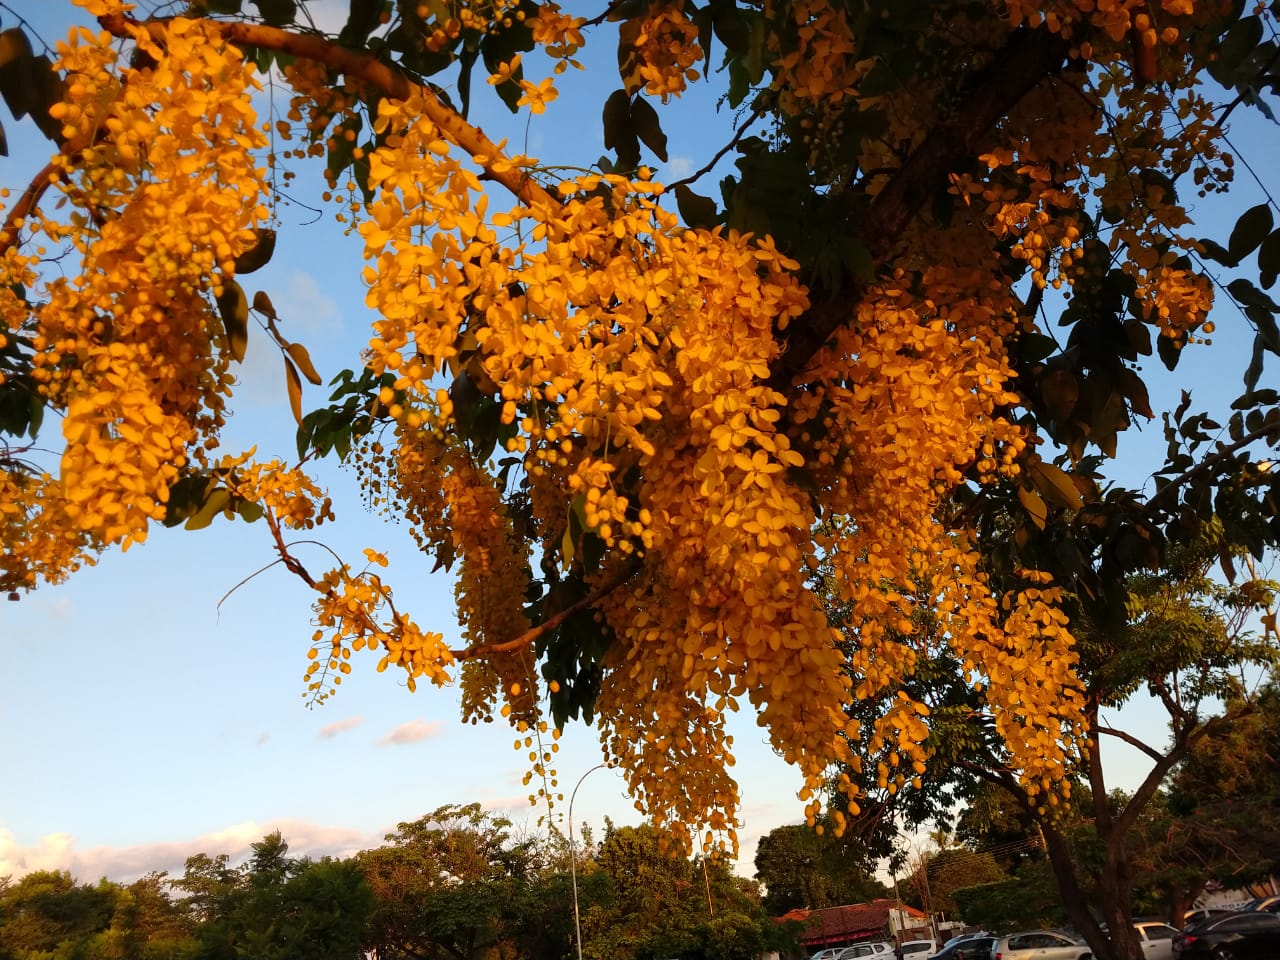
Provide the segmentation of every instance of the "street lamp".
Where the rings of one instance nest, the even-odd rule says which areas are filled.
[[[582,941],[577,881],[576,880],[576,856],[573,832],[573,803],[578,789],[589,775],[599,769],[612,767],[611,763],[603,762],[587,770],[578,780],[571,793],[568,810],[569,828],[569,846],[572,886],[572,891],[576,944],[577,960],[582,960]]]

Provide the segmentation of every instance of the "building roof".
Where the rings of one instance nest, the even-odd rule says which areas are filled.
[[[927,919],[927,915],[921,911],[891,899],[878,899],[873,902],[810,910],[796,908],[779,919],[786,921],[798,921],[806,925],[799,939],[807,948],[846,943],[883,935],[887,927],[890,910],[900,910],[904,917]]]

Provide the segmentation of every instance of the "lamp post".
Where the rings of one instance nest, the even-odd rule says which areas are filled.
[[[599,769],[612,767],[612,763],[604,762],[589,769],[580,777],[571,793],[568,810],[569,828],[569,846],[576,947],[577,960],[582,960],[582,941],[577,881],[576,876],[576,851],[573,833],[574,824],[573,817],[573,803],[578,789],[589,775]]]

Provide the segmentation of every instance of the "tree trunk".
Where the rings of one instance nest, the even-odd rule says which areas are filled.
[[[1110,944],[1090,910],[1083,892],[1080,888],[1076,865],[1067,838],[1053,826],[1042,826],[1042,832],[1049,861],[1066,911],[1076,930],[1084,936],[1097,960],[1118,960],[1111,953]]]
[[[1098,879],[1099,909],[1108,928],[1111,954],[1108,960],[1143,960],[1144,954],[1139,935],[1132,924],[1132,864],[1124,843],[1124,835],[1120,833],[1106,838],[1106,855],[1103,868]]]
[[[1203,879],[1195,883],[1186,885],[1176,882],[1171,886],[1168,922],[1172,925],[1179,928],[1183,926],[1186,913],[1191,909],[1194,902],[1205,889],[1206,883]]]

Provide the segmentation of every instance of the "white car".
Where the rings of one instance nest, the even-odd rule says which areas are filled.
[[[991,960],[1092,960],[1092,955],[1088,946],[1061,933],[1051,931],[1037,930],[1017,933],[1000,937],[992,948]]]
[[[1133,925],[1140,935],[1143,952],[1144,960],[1174,960],[1173,939],[1178,931],[1168,923],[1158,922],[1137,921]]]
[[[831,947],[818,950],[811,955],[810,960],[834,960],[842,951],[843,947]]]
[[[893,948],[891,944],[884,942],[869,942],[855,944],[846,948],[838,955],[837,960],[862,960],[862,958],[874,958],[878,960],[882,958],[893,958]]]
[[[921,960],[937,952],[937,946],[936,941],[929,939],[903,941],[900,946],[904,960]]]

